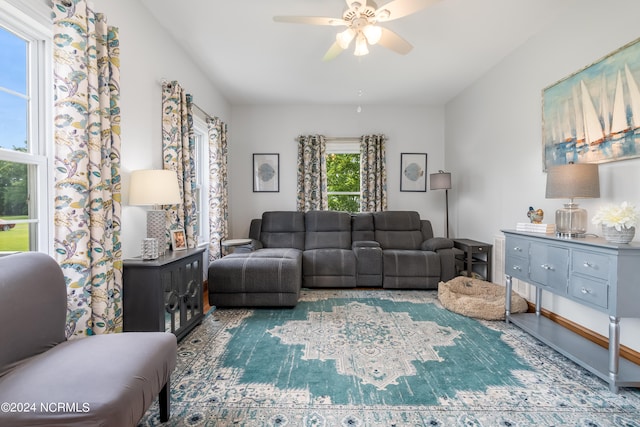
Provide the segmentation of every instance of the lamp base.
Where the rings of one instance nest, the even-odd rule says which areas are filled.
[[[158,253],[161,255],[165,254],[167,245],[166,232],[166,212],[163,210],[149,210],[147,213],[147,237],[156,239],[158,243]]]
[[[585,237],[587,226],[587,210],[578,207],[578,204],[574,203],[566,203],[563,208],[558,209],[556,212],[556,236],[564,238],[576,238]]]

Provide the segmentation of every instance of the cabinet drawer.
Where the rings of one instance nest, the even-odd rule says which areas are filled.
[[[569,257],[569,250],[565,248],[536,243],[532,243],[529,248],[530,254],[530,268],[529,272],[531,280],[545,287],[552,288],[555,293],[566,294],[567,290]]]
[[[572,271],[574,272],[607,280],[609,276],[609,258],[607,255],[599,254],[587,251],[575,250],[572,253]]]
[[[505,262],[505,274],[509,275],[513,277],[524,281],[528,281],[528,275],[529,267],[528,258],[523,258],[512,256],[507,256]]]
[[[527,258],[529,250],[529,243],[524,239],[515,237],[507,236],[505,244],[505,257],[507,258],[514,257]]]
[[[569,294],[571,297],[579,302],[586,303],[597,308],[608,309],[608,286],[607,282],[592,279],[587,277],[572,274],[569,286]]]

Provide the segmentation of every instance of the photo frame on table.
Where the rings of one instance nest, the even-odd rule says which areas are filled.
[[[570,163],[602,163],[640,157],[640,39],[636,39],[588,66],[543,89],[542,94],[542,144],[543,170],[545,171],[551,166],[562,165]]]
[[[171,230],[171,242],[173,251],[186,250],[187,248],[187,241],[185,231],[182,229],[178,229],[176,230]]]
[[[400,191],[405,192],[426,192],[427,188],[426,179],[427,175],[426,171],[427,167],[427,153],[401,153],[401,164]]]
[[[253,153],[253,192],[279,192],[279,153]]]

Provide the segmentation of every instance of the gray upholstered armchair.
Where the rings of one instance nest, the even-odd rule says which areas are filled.
[[[155,398],[159,394],[160,419],[164,422],[169,418],[169,377],[176,364],[177,346],[175,334],[160,332],[132,332],[107,334],[67,340],[65,334],[67,307],[67,292],[62,270],[52,258],[42,253],[28,252],[0,258],[0,402],[9,403],[8,410],[0,411],[0,426],[94,426],[117,427],[136,426]],[[51,405],[65,404],[63,411],[56,406],[51,411]],[[18,405],[12,413],[12,402]]]

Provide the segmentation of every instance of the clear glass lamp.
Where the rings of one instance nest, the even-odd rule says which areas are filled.
[[[587,229],[587,211],[574,202],[575,198],[600,198],[598,164],[569,164],[550,167],[547,173],[546,198],[562,198],[569,199],[569,203],[565,203],[563,208],[558,209],[555,216],[556,226],[556,236],[569,238],[576,237],[584,237]]]

